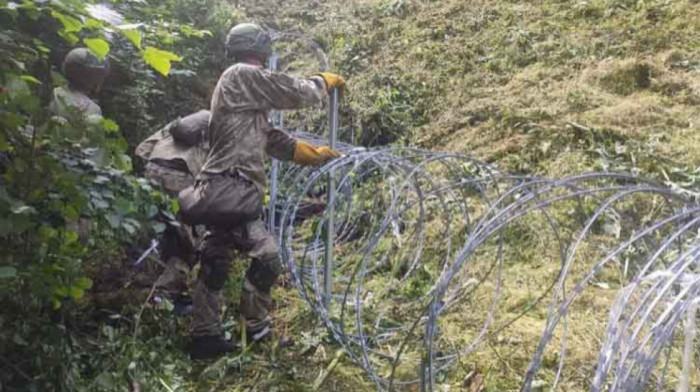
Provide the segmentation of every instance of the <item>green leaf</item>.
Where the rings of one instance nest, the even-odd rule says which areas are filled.
[[[122,30],[123,35],[130,41],[139,49],[141,49],[142,37],[141,33],[139,30],[135,29],[130,29],[126,30]]]
[[[76,286],[84,290],[91,288],[93,283],[91,279],[85,277],[81,277],[76,283]]]
[[[119,128],[118,124],[114,121],[110,119],[103,119],[102,122],[102,126],[104,129],[106,133],[117,133],[119,132]]]
[[[59,32],[59,36],[60,36],[67,41],[70,45],[74,45],[78,43],[79,39],[76,34],[62,30],[62,31]]]
[[[193,37],[202,38],[205,36],[213,37],[213,35],[210,31],[206,30],[198,30],[186,25],[181,25],[180,27],[180,31],[184,34],[189,37]]]
[[[148,206],[148,218],[154,218],[159,212],[158,207],[155,205],[152,204]]]
[[[35,37],[32,41],[36,49],[37,49],[41,52],[47,54],[51,52],[50,48],[42,41],[36,38]]]
[[[59,20],[63,26],[63,32],[67,33],[71,33],[78,32],[82,30],[84,26],[81,21],[77,19],[70,16],[65,15],[57,11],[53,10],[51,14],[54,18]]]
[[[106,209],[109,207],[109,203],[106,202],[106,201],[98,199],[94,199],[91,201],[93,206],[97,209]]]
[[[0,268],[0,279],[4,279],[13,278],[17,275],[17,271],[14,267],[4,266]]]
[[[60,297],[66,297],[68,296],[69,288],[66,286],[61,286],[56,288],[55,287],[54,292],[55,294]]]
[[[160,234],[164,232],[166,228],[166,226],[164,223],[158,222],[156,224],[155,222],[152,226],[154,230],[157,234]]]
[[[118,155],[114,157],[114,161],[113,163],[119,170],[126,171],[131,171],[132,169],[132,164],[131,157],[127,154],[118,154]]]
[[[65,234],[64,242],[67,244],[72,244],[77,242],[79,238],[79,236],[77,232],[71,231],[67,231]]]
[[[43,83],[33,76],[29,75],[21,75],[20,78],[21,79],[27,82],[33,83],[36,84],[41,84]]]
[[[111,200],[115,200],[115,196],[112,190],[108,189],[103,189],[101,192],[102,197],[105,199]]]
[[[105,184],[110,182],[110,180],[108,177],[101,175],[97,175],[93,181],[96,184]]]
[[[107,220],[111,227],[114,229],[118,228],[121,224],[121,218],[119,215],[115,214],[111,214],[107,215]]]
[[[79,217],[80,216],[76,208],[70,205],[65,207],[62,210],[64,217],[67,221],[72,222],[76,221]]]
[[[104,40],[99,38],[86,38],[82,40],[88,48],[99,58],[97,59],[103,60],[110,51],[110,47],[108,43]]]
[[[125,215],[134,211],[135,209],[133,202],[132,202],[127,199],[123,198],[118,198],[114,204],[116,208],[116,211],[120,213],[121,214]]]
[[[140,229],[141,225],[136,219],[132,218],[125,218],[124,220],[129,224],[133,226],[138,229],[139,227]]]
[[[96,19],[91,18],[87,18],[85,21],[85,27],[89,29],[95,29],[95,30],[104,28],[104,23]]]
[[[73,287],[70,287],[70,296],[73,297],[74,300],[79,300],[84,296],[84,292],[85,290],[75,286],[71,286]]]
[[[122,226],[130,235],[134,235],[136,232],[136,228],[132,225],[127,223],[123,223]]]
[[[161,74],[165,76],[169,74],[171,67],[171,62],[177,62],[182,59],[174,53],[158,49],[151,47],[146,47],[142,54],[144,61],[152,67]]]
[[[18,77],[13,77],[11,76],[10,80],[6,83],[5,87],[5,91],[9,94],[10,98],[14,99],[18,99],[21,97],[30,95],[31,91],[29,87],[25,81]]]

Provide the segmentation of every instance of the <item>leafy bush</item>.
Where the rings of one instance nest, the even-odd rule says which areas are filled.
[[[182,17],[201,7],[201,1],[116,1],[113,9],[78,0],[2,2],[0,1],[0,113],[0,249],[0,299],[4,305],[0,315],[1,385],[11,390],[95,390],[96,385],[110,385],[116,391],[124,388],[105,374],[123,378],[122,370],[142,357],[144,348],[133,344],[125,346],[120,326],[110,327],[94,321],[89,294],[96,274],[111,263],[119,265],[128,257],[125,249],[165,229],[154,217],[161,212],[168,214],[175,206],[169,198],[152,188],[146,180],[134,176],[128,150],[160,124],[201,107],[191,95],[192,72],[174,65],[196,68],[213,57],[202,56],[213,33],[196,28],[189,20],[173,24],[172,9]],[[87,46],[97,57],[109,57],[113,71],[102,94],[103,112],[119,120],[120,125],[109,119],[90,124],[53,117],[46,108],[54,86],[66,83],[58,71],[63,55],[73,46]],[[124,353],[125,366],[112,362],[107,372],[96,372],[93,367]],[[96,339],[109,342],[96,349],[91,342]],[[167,87],[163,77],[171,75]],[[181,49],[184,56],[173,53]]]

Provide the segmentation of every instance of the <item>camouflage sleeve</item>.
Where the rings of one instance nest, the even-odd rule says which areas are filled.
[[[276,159],[283,161],[288,161],[292,160],[296,146],[296,139],[292,137],[283,131],[275,128],[269,128],[266,132],[266,144],[265,149],[266,153]]]
[[[297,78],[283,73],[272,72],[264,69],[250,67],[240,74],[241,82],[249,101],[256,110],[290,110],[310,106],[321,103],[326,94],[325,82],[319,76],[308,79]]]

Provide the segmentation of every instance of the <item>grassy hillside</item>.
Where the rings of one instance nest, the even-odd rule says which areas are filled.
[[[355,128],[358,142],[397,140],[434,149],[457,151],[498,163],[509,170],[548,174],[571,154],[587,153],[602,145],[628,144],[646,157],[658,156],[685,164],[697,163],[700,88],[698,48],[700,44],[700,5],[693,1],[664,1],[598,0],[577,2],[557,1],[405,1],[289,1],[277,2],[273,11],[268,3],[237,2],[240,19],[253,19],[280,30],[302,32],[323,43],[332,61],[332,68],[348,76],[350,89],[342,124]],[[594,166],[595,154],[582,166],[563,170],[572,171]]]

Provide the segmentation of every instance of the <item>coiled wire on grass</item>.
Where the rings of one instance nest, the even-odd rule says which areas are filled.
[[[311,305],[335,338],[381,390],[401,390],[417,384],[430,391],[450,377],[450,366],[467,360],[500,334],[534,322],[531,314],[538,313],[539,343],[523,348],[530,357],[529,365],[523,368],[521,389],[527,391],[544,384],[554,389],[564,384],[592,390],[637,390],[667,386],[681,375],[674,362],[678,354],[681,321],[700,290],[700,279],[696,274],[699,250],[696,241],[700,207],[686,197],[656,183],[623,173],[588,173],[557,180],[504,174],[487,164],[462,156],[407,148],[363,149],[340,145],[345,155],[318,170],[287,166],[281,171],[277,230],[284,260],[303,298]],[[323,292],[324,236],[329,210],[324,198],[329,172],[333,177],[337,195],[334,202],[335,230],[332,298],[326,307]],[[578,329],[579,313],[592,311],[576,304],[590,289],[600,293],[602,284],[619,286],[617,297],[607,298],[613,290],[605,290],[608,325],[591,331]],[[528,286],[510,272],[521,263],[539,263],[531,268],[556,269],[537,277],[526,304],[515,312],[509,302],[517,286]],[[582,350],[570,341],[589,333],[601,343],[584,348],[599,355],[583,365],[576,358],[577,368],[567,374],[567,351]],[[310,204],[317,206],[315,213],[300,220],[298,216]],[[304,133],[299,137],[320,144],[318,137]],[[605,316],[599,311],[588,316],[598,320]]]

